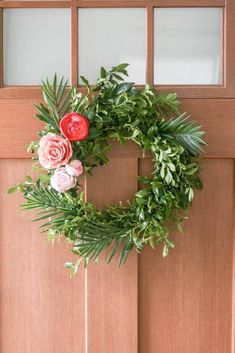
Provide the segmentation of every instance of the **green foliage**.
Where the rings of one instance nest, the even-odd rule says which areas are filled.
[[[188,121],[188,118],[185,113],[175,119],[171,119],[167,121],[163,120],[159,125],[159,132],[163,138],[170,140],[175,140],[181,144],[184,148],[194,155],[199,155],[202,151],[202,145],[207,145],[202,139],[204,132],[201,131],[201,126],[197,126],[195,121]]]
[[[71,110],[72,98],[73,87],[67,89],[68,80],[64,82],[64,77],[58,82],[56,73],[52,84],[50,84],[48,80],[42,82],[42,88],[43,96],[46,106],[42,103],[39,105],[35,105],[39,112],[36,116],[39,120],[43,121],[47,124],[46,127],[47,133],[48,131],[55,132],[59,132],[59,122],[62,117]]]
[[[13,192],[17,189],[23,193],[26,201],[22,208],[26,210],[37,210],[35,221],[40,221],[42,231],[48,233],[48,238],[53,240],[63,235],[72,246],[72,252],[80,257],[76,264],[68,263],[64,264],[72,274],[76,273],[83,259],[85,266],[91,261],[97,261],[102,252],[107,251],[107,262],[111,261],[115,254],[119,253],[119,266],[125,262],[130,251],[135,250],[140,253],[146,244],[154,248],[159,244],[163,244],[163,256],[167,256],[169,250],[175,246],[169,238],[170,231],[177,229],[182,232],[181,222],[185,219],[194,195],[194,189],[202,189],[202,184],[199,174],[199,163],[202,147],[205,143],[202,138],[203,133],[194,121],[190,121],[186,115],[179,112],[179,101],[174,93],[158,93],[147,86],[142,90],[137,89],[133,83],[124,81],[123,76],[127,76],[127,64],[122,64],[108,71],[102,67],[96,84],[92,87],[86,78],[80,77],[87,88],[87,94],[83,95],[73,87],[67,89],[67,82],[57,80],[56,75],[52,84],[45,80],[42,87],[45,103],[37,106],[39,113],[35,116],[46,123],[44,130],[39,133],[40,136],[49,132],[59,133],[59,120],[69,111],[79,112],[88,118],[90,126],[89,138],[85,141],[72,143],[74,158],[81,160],[86,170],[91,173],[94,167],[107,163],[111,140],[116,140],[123,144],[130,140],[142,147],[143,153],[151,151],[154,168],[151,178],[140,176],[139,181],[145,187],[138,191],[131,202],[110,206],[103,210],[99,210],[91,203],[84,201],[83,193],[77,194],[75,189],[63,194],[53,190],[49,183],[51,173],[47,171],[34,182],[27,176],[25,182],[11,188],[7,192]],[[30,144],[29,151],[37,152],[38,142]]]

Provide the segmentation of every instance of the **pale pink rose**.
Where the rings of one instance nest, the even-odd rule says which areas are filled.
[[[72,160],[70,163],[65,166],[66,170],[69,175],[79,177],[83,172],[83,167],[81,161],[77,160]]]
[[[63,167],[60,168],[55,170],[54,175],[51,177],[50,182],[52,187],[59,192],[63,193],[64,192],[76,186],[77,179],[67,173],[65,168]]]
[[[43,167],[48,169],[57,168],[68,163],[69,160],[72,156],[72,148],[70,142],[64,138],[55,134],[49,133],[41,138],[39,145],[38,154],[40,163]]]

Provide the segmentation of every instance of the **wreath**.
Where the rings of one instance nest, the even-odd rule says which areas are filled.
[[[161,243],[163,247],[163,256],[167,255],[170,248],[174,248],[174,243],[168,236],[173,229],[183,230],[181,223],[186,217],[194,196],[194,189],[202,189],[202,184],[199,174],[199,164],[202,148],[205,143],[202,138],[203,133],[195,122],[189,120],[187,115],[179,112],[179,103],[175,93],[160,93],[147,86],[143,89],[137,89],[132,82],[125,82],[123,77],[128,76],[127,69],[128,64],[121,64],[107,71],[101,66],[100,77],[92,87],[84,76],[80,76],[87,90],[86,94],[82,94],[74,87],[68,88],[64,79],[58,80],[56,74],[52,83],[47,80],[42,83],[42,92],[45,103],[35,105],[38,111],[35,117],[45,123],[44,129],[39,132],[40,140],[29,144],[27,151],[33,153],[33,170],[42,171],[36,180],[26,175],[25,181],[10,188],[9,193],[19,190],[23,193],[26,202],[21,206],[25,210],[37,210],[36,221],[43,221],[40,227],[47,235],[48,239],[53,240],[62,236],[70,243],[72,252],[79,256],[77,263],[66,263],[65,266],[76,273],[83,259],[85,266],[91,261],[97,261],[102,251],[107,250],[107,259],[109,263],[115,254],[119,254],[119,266],[125,262],[129,253],[134,249],[140,253],[146,244],[154,248]],[[93,168],[107,163],[112,140],[116,140],[123,146],[128,140],[136,143],[142,150],[144,155],[147,151],[151,152],[154,169],[151,177],[138,176],[139,181],[144,187],[135,194],[132,201],[109,206],[101,210],[91,203],[85,201],[80,178],[84,172],[92,174]]]

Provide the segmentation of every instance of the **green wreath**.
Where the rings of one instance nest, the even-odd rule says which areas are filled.
[[[67,82],[62,79],[58,82],[56,74],[52,83],[47,80],[41,84],[45,103],[36,106],[38,113],[36,117],[46,123],[44,129],[39,132],[40,141],[29,144],[28,151],[34,153],[34,161],[33,170],[40,170],[44,171],[35,181],[27,175],[25,181],[10,188],[8,192],[21,191],[26,201],[22,206],[24,210],[39,210],[35,221],[44,221],[39,227],[48,234],[48,238],[53,240],[63,235],[72,246],[72,252],[79,256],[77,262],[64,264],[75,274],[82,260],[86,266],[90,260],[97,261],[100,254],[107,249],[107,259],[109,263],[115,254],[119,253],[119,265],[124,263],[133,248],[139,253],[146,244],[154,248],[163,243],[163,256],[167,255],[170,248],[174,248],[174,243],[169,238],[170,231],[176,229],[182,231],[181,223],[186,216],[193,199],[195,189],[202,189],[202,184],[199,174],[199,163],[202,146],[206,144],[202,139],[203,133],[194,121],[188,120],[188,116],[179,112],[176,94],[157,92],[147,86],[143,89],[136,89],[133,83],[123,81],[123,76],[127,75],[127,64],[122,64],[107,71],[102,67],[100,71],[100,77],[92,87],[84,77],[80,77],[87,89],[87,94],[80,94],[74,86],[67,90]],[[120,203],[100,210],[93,204],[84,200],[80,179],[83,171],[91,173],[94,167],[108,163],[108,154],[111,140],[117,140],[122,146],[129,140],[139,145],[144,155],[147,151],[151,152],[154,168],[151,178],[144,176],[137,177],[144,188],[136,193],[132,201],[125,204]]]

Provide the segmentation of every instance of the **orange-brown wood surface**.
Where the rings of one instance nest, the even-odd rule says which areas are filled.
[[[87,275],[87,291],[88,295],[87,299],[88,337],[88,353],[98,352],[127,353],[136,353],[138,348],[137,345],[138,313],[137,309],[138,295],[138,279],[137,254],[133,252],[126,266],[117,271],[117,263],[116,259],[109,265],[105,263],[104,256],[101,260],[98,266],[94,265],[88,268]],[[99,168],[95,171],[93,176],[87,178],[86,193],[87,199],[95,202],[100,207],[120,201],[126,202],[127,198],[131,200],[134,194],[137,190],[138,158],[112,158],[110,164]]]
[[[186,235],[173,234],[177,246],[166,260],[161,257],[161,249],[152,250],[148,249],[138,258],[134,252],[123,269],[117,271],[116,262],[107,266],[102,259],[99,265],[92,265],[85,273],[82,269],[77,277],[70,280],[61,263],[71,259],[69,248],[62,241],[52,247],[39,235],[35,225],[29,222],[30,216],[23,215],[18,206],[22,199],[18,194],[7,196],[5,192],[8,187],[29,172],[31,162],[26,160],[1,160],[1,259],[0,274],[2,281],[0,298],[1,302],[1,351],[5,353],[13,351],[17,347],[17,353],[42,352],[96,352],[171,353],[174,346],[174,353],[231,352],[232,332],[232,304],[234,197],[234,161],[230,159],[205,160],[203,164],[204,191],[197,194],[195,203],[190,213],[190,221],[186,221]],[[88,177],[86,181],[86,197],[101,206],[120,200],[131,199],[137,188],[136,174],[149,174],[151,167],[151,159],[144,159],[113,157],[109,165],[96,170],[93,177]]]
[[[233,159],[217,160],[204,161],[203,177],[204,181],[204,190],[196,195],[196,199],[190,214],[190,220],[185,222],[185,235],[175,234],[171,237],[176,241],[176,247],[166,259],[162,259],[160,249],[152,250],[147,248],[139,259],[139,353],[213,353],[220,353],[224,352],[233,353],[231,343],[233,339],[232,324],[232,304],[233,258],[234,254],[233,245],[234,210],[234,163]],[[145,174],[149,169],[149,162],[141,164],[140,171]]]
[[[235,121],[234,117],[235,105],[235,99],[184,99],[181,108],[182,111],[186,111],[190,114],[192,119],[196,119],[202,125],[203,129],[206,133],[205,138],[208,143],[205,156],[211,158],[235,158]],[[29,142],[37,137],[36,133],[42,125],[37,119],[32,117],[36,111],[32,104],[40,102],[34,99],[4,99],[0,101],[0,158],[30,158],[30,156],[26,151],[25,147]],[[127,156],[134,155],[138,157],[142,156],[137,146],[133,145],[128,148],[121,148],[118,146],[111,151],[111,156],[117,156],[121,153],[122,156]],[[223,130],[223,136],[220,135]]]
[[[0,176],[1,180],[0,189],[1,194],[0,215],[1,219],[0,258],[0,276],[1,280],[0,303],[0,347],[1,353],[54,353],[58,352],[65,353],[85,352],[85,328],[84,324],[85,318],[85,279],[83,269],[76,278],[70,280],[68,273],[63,267],[63,262],[75,260],[69,251],[69,247],[62,240],[53,246],[44,239],[37,228],[30,220],[33,216],[29,214],[23,214],[19,207],[23,200],[19,194],[7,195],[6,191],[9,186],[17,182],[29,173],[30,165],[30,160],[1,160],[0,165]]]

